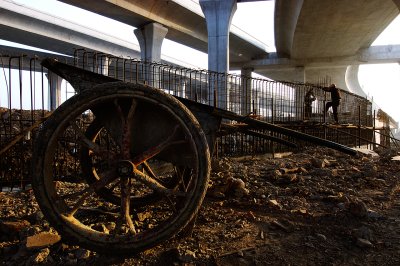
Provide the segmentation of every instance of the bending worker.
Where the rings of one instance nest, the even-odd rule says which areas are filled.
[[[316,100],[316,98],[313,92],[313,91],[312,87],[306,94],[304,98],[304,118],[307,120],[311,118],[312,112],[312,102]]]
[[[338,107],[340,103],[341,97],[339,88],[337,88],[335,84],[332,84],[328,87],[324,87],[323,90],[327,92],[330,92],[331,96],[331,101],[327,102],[325,107],[324,114],[325,115],[329,108],[332,107],[335,123],[338,124]]]

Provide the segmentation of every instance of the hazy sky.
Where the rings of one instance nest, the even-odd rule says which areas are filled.
[[[400,122],[400,110],[398,107],[398,101],[400,98],[400,68],[399,64],[384,64],[382,65],[363,65],[360,67],[359,78],[361,86],[368,95],[373,98],[377,105],[379,106],[396,120]],[[65,4],[54,0],[13,0],[13,2],[23,4],[65,19],[70,20],[90,28],[98,29],[101,28],[101,31],[136,44],[138,44],[137,40],[133,32],[133,27],[129,26]],[[275,51],[273,29],[273,1],[262,1],[258,2],[238,3],[236,12],[233,18],[232,24],[233,24],[232,30],[237,30],[239,28],[266,45],[268,51]],[[169,56],[182,61],[190,61],[193,66],[204,69],[207,68],[207,55],[200,52],[168,40],[164,40],[162,48],[163,58],[168,59],[164,56]],[[373,45],[400,44],[400,18],[398,17],[378,38]],[[177,2],[183,3],[197,13],[202,14],[200,6],[198,4],[198,0],[174,0]]]

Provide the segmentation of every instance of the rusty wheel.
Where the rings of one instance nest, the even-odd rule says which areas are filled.
[[[57,109],[41,130],[37,139],[33,160],[33,186],[37,200],[46,218],[59,232],[65,240],[99,252],[125,255],[139,252],[154,246],[171,237],[186,225],[198,211],[206,191],[210,167],[208,146],[203,132],[194,116],[176,99],[160,91],[140,85],[118,82],[103,84],[74,96]],[[72,156],[62,151],[68,147],[82,156]]]

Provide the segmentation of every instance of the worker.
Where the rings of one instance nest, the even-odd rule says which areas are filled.
[[[316,100],[316,98],[314,94],[312,87],[305,95],[304,100],[304,116],[305,120],[307,120],[311,117],[312,111],[312,102]]]
[[[341,96],[339,88],[337,88],[335,84],[332,84],[328,87],[324,87],[323,90],[327,92],[330,92],[331,96],[331,101],[329,101],[327,102],[325,107],[324,114],[325,115],[329,108],[332,107],[334,119],[337,125],[339,123],[338,120],[338,107],[340,104]]]

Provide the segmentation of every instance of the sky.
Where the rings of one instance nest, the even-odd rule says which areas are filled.
[[[361,65],[359,69],[359,81],[362,88],[373,100],[376,104],[397,121],[400,122],[400,110],[399,106],[400,94],[400,64],[367,64],[365,65]],[[391,45],[400,44],[400,16],[398,16],[378,37],[373,43],[372,46],[379,45]]]
[[[398,102],[400,98],[400,68],[399,64],[383,64],[379,65],[360,65],[359,78],[360,84],[370,99],[373,99],[376,104],[395,119],[396,121],[400,121],[400,110],[398,107]],[[25,5],[77,23],[93,29],[97,29],[101,28],[101,31],[110,35],[138,44],[138,42],[133,32],[134,28],[130,26],[98,15],[81,9],[76,8],[54,0],[9,0],[15,3]],[[261,1],[255,2],[238,3],[232,22],[231,31],[243,31],[265,45],[267,51],[271,52],[275,51],[273,30],[274,28],[273,21],[274,1]],[[207,54],[198,51],[169,40],[164,40],[162,47],[162,58],[167,60],[171,57],[179,61],[186,62],[190,61],[192,67],[197,68],[206,69],[208,65],[207,60]],[[377,39],[372,45],[400,44],[400,17],[397,17]],[[193,11],[201,15],[202,13],[197,0],[173,0],[183,4]],[[10,45],[11,44],[0,41],[0,44]]]

